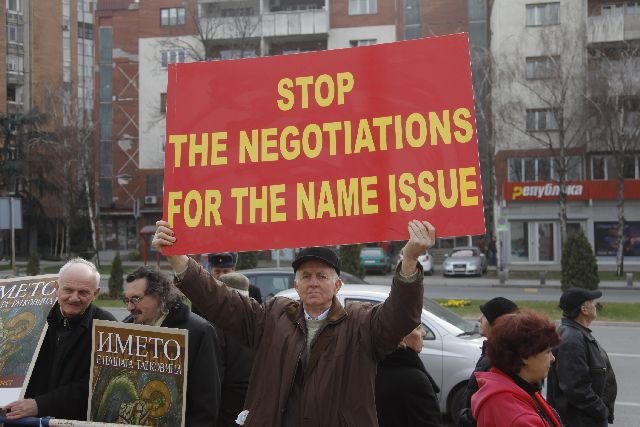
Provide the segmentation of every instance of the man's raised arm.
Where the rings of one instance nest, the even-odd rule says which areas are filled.
[[[408,228],[409,239],[403,250],[403,259],[394,276],[389,296],[383,304],[373,311],[371,320],[372,342],[376,358],[380,360],[387,354],[395,349],[402,339],[421,322],[421,316],[423,296],[423,274],[421,266],[418,262],[418,257],[435,244],[436,231],[433,225],[426,221],[409,221]]]

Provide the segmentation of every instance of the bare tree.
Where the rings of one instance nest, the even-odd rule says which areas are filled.
[[[587,84],[586,63],[583,34],[579,28],[563,28],[552,31],[542,31],[524,36],[534,39],[521,44],[528,46],[537,46],[538,52],[534,54],[525,54],[521,48],[495,60],[494,78],[502,92],[494,110],[496,125],[502,129],[502,138],[513,144],[513,138],[522,142],[518,148],[541,149],[551,160],[549,174],[543,179],[557,182],[559,189],[559,207],[560,243],[564,243],[567,226],[567,183],[579,165],[574,156],[583,155],[586,149],[585,139],[590,110],[585,108]]]
[[[606,150],[613,160],[616,172],[617,190],[617,222],[618,240],[616,258],[616,274],[621,277],[624,273],[624,249],[627,242],[624,237],[625,218],[624,211],[624,190],[627,167],[635,168],[635,160],[632,156],[640,151],[640,45],[624,43],[618,46],[591,50],[589,63],[590,91],[589,104],[597,114],[591,133],[592,139],[600,144],[604,142]]]
[[[77,205],[76,199],[80,194],[85,206],[91,230],[92,249],[97,257],[97,236],[96,219],[91,181],[94,175],[94,131],[89,113],[81,103],[81,99],[71,95],[70,91],[62,87],[48,86],[45,96],[45,103],[50,119],[51,129],[58,143],[58,148],[55,153],[57,163],[61,169],[60,175],[61,185],[62,230],[63,235],[60,244],[56,244],[56,251],[61,258],[68,258],[71,248],[71,226],[78,213],[73,207]]]

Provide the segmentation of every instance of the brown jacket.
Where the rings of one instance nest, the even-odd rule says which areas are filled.
[[[377,363],[397,347],[399,342],[420,323],[423,292],[423,275],[421,269],[414,283],[402,283],[396,270],[389,298],[383,304],[351,303],[344,309],[335,297],[325,324],[316,336],[306,367],[302,372],[302,358],[306,340],[306,325],[301,303],[287,298],[273,298],[262,305],[227,288],[191,259],[187,270],[177,285],[208,319],[216,324],[227,334],[238,336],[241,341],[256,351],[245,408],[250,411],[244,426],[278,427],[283,425],[285,411],[287,420],[298,419],[297,425],[306,427],[377,426],[374,392]],[[297,385],[301,386],[296,407],[287,408],[291,390]]]

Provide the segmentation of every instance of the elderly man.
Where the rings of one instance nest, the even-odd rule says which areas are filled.
[[[218,416],[221,398],[221,385],[223,374],[222,349],[213,326],[201,317],[191,312],[188,306],[182,302],[180,293],[162,273],[154,269],[143,266],[127,276],[123,301],[131,314],[123,322],[183,329],[188,330],[188,366],[186,408],[186,426],[213,426]]]
[[[556,361],[549,369],[547,394],[547,401],[559,412],[563,422],[572,427],[595,426],[601,427],[613,422],[615,400],[617,393],[616,379],[606,352],[592,335],[589,326],[598,315],[595,300],[602,296],[602,292],[598,290],[592,291],[580,288],[571,288],[562,293],[559,306],[564,313],[558,330],[561,340],[560,345],[553,351]]]
[[[7,418],[12,420],[30,416],[51,417],[76,420],[86,420],[87,411],[93,319],[116,320],[110,313],[97,307],[92,303],[99,293],[100,274],[92,263],[80,258],[76,258],[67,262],[59,271],[59,277],[54,286],[57,291],[57,300],[47,316],[48,328],[38,355],[24,398],[6,405]]]
[[[273,298],[262,305],[227,288],[186,256],[169,256],[168,260],[176,272],[176,283],[210,320],[216,322],[226,333],[235,335],[256,351],[245,407],[238,421],[247,426],[299,426],[312,427],[344,425],[369,427],[378,425],[374,397],[374,388],[377,363],[397,347],[398,343],[420,322],[423,294],[423,273],[417,261],[419,256],[435,243],[435,229],[429,222],[411,221],[408,226],[409,239],[404,248],[404,259],[396,270],[388,299],[383,304],[352,303],[344,308],[335,297],[342,284],[339,277],[340,261],[335,252],[327,248],[313,247],[301,250],[293,263],[295,274],[294,285],[302,302],[280,297]],[[152,243],[160,250],[176,240],[166,221],[160,221]]]
[[[480,306],[481,315],[478,321],[480,326],[480,334],[488,339],[491,334],[492,326],[497,319],[506,314],[512,313],[518,310],[518,306],[512,301],[503,297],[495,297]],[[471,398],[474,393],[478,391],[478,384],[475,375],[476,372],[488,372],[491,368],[491,364],[486,354],[486,341],[484,341],[482,347],[481,355],[472,374],[469,379],[465,393],[465,399],[464,397],[465,406],[461,411],[458,420],[458,427],[475,426],[475,421],[471,412]]]

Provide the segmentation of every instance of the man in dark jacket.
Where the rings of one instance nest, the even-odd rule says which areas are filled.
[[[423,344],[423,340],[426,333],[423,327],[420,325],[405,337],[398,348],[378,364],[375,393],[377,414],[380,427],[404,427],[409,426],[442,427],[443,423],[436,394],[440,389],[426,370],[419,356]]]
[[[49,312],[47,319],[48,327],[41,347],[25,394],[25,398],[9,404],[4,408],[8,411],[7,418],[11,420],[31,416],[43,417],[47,416],[64,419],[79,420],[86,420],[87,414],[92,336],[92,324],[94,319],[109,320],[116,320],[111,314],[97,307],[92,303],[99,293],[100,275],[93,264],[81,258],[76,258],[67,262],[60,270],[58,279],[54,285],[57,291],[57,301]]]
[[[558,331],[561,338],[561,344],[553,351],[556,361],[549,369],[547,395],[547,400],[560,414],[563,422],[572,427],[594,426],[601,427],[614,422],[614,407],[617,390],[616,379],[606,352],[592,335],[589,326],[597,315],[595,299],[602,297],[602,292],[598,290],[592,291],[580,288],[572,288],[565,291],[560,298],[560,307],[564,314]]]
[[[374,394],[374,382],[377,363],[397,347],[398,343],[420,322],[423,296],[423,274],[417,261],[419,256],[435,243],[435,228],[426,221],[411,221],[408,225],[409,239],[404,248],[404,259],[396,270],[389,296],[384,303],[376,305],[355,302],[343,307],[336,296],[341,286],[339,257],[332,249],[318,247],[304,248],[292,263],[296,277],[293,283],[301,301],[276,296],[263,304],[229,289],[185,255],[171,255],[166,257],[176,272],[176,283],[210,320],[219,325],[225,333],[237,336],[256,351],[244,411],[238,419],[239,424],[249,427],[261,426],[310,427],[360,426],[375,427],[377,423]],[[176,238],[167,221],[158,221],[153,245],[160,250],[175,243]]]
[[[513,301],[503,297],[497,297],[488,301],[484,304],[480,306],[481,315],[478,321],[480,325],[480,334],[486,338],[490,337],[492,324],[503,315],[517,311],[518,307]],[[477,372],[488,372],[491,368],[491,364],[486,354],[486,341],[483,342],[481,355],[472,374],[469,379],[465,393],[464,399],[465,405],[461,411],[458,420],[458,427],[468,427],[476,425],[471,412],[471,398],[474,393],[478,391],[478,384],[474,374]]]
[[[211,324],[199,316],[191,312],[188,306],[184,304],[178,291],[162,273],[144,265],[126,277],[127,284],[123,300],[131,314],[124,322],[183,329],[188,330],[188,364],[186,406],[186,426],[194,427],[205,426],[215,426],[221,399],[221,385],[223,374],[222,348],[215,330]]]

